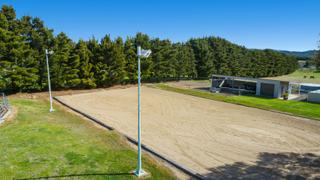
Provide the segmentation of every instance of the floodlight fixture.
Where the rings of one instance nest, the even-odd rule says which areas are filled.
[[[141,52],[140,56],[143,57],[147,58],[148,57],[151,55],[151,50],[146,50],[142,49]]]
[[[150,56],[151,54],[151,50],[144,50],[139,46],[137,47],[138,63],[138,161],[137,168],[134,173],[136,176],[140,177],[146,175],[146,172],[142,169],[141,150],[141,70],[140,61],[140,57],[146,58]]]
[[[55,52],[51,50],[47,53],[50,55],[51,55]]]

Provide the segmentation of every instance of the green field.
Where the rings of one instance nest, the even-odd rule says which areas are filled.
[[[136,166],[136,159],[137,155],[135,150],[131,148],[121,136],[114,132],[99,128],[89,122],[78,117],[66,111],[59,107],[55,107],[56,111],[52,113],[47,112],[49,108],[47,101],[41,100],[29,100],[25,99],[11,98],[10,102],[18,111],[16,118],[0,125],[0,179],[42,178],[75,179],[137,179],[131,172]],[[143,168],[152,174],[150,179],[174,179],[172,172],[158,164],[148,156],[143,156]]]
[[[309,118],[313,119],[320,120],[320,104],[309,103],[307,102],[290,101],[286,101],[279,99],[270,98],[266,98],[251,96],[227,96],[220,94],[216,94],[214,93],[189,89],[174,87],[163,84],[155,84],[154,87],[174,92],[190,95],[203,98],[220,101],[236,104],[257,108],[261,109],[277,111],[287,113],[293,115]]]
[[[298,70],[294,72],[294,73],[282,76],[266,78],[269,79],[282,80],[287,81],[303,83],[319,83],[320,85],[320,71],[304,70]],[[310,76],[314,76],[314,78],[310,78]]]

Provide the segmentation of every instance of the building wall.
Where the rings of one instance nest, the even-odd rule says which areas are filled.
[[[220,90],[220,88],[216,87],[219,85],[214,83],[214,82],[218,80],[222,82],[225,78],[226,81],[231,80],[233,79],[234,81],[235,89],[241,87],[237,85],[240,84],[244,84],[244,85],[250,81],[253,85],[256,83],[256,88],[252,90],[254,94],[254,90],[257,96],[261,96],[261,83],[270,84],[271,84],[274,86],[273,93],[273,98],[280,98],[284,92],[286,92],[290,93],[289,86],[289,82],[283,81],[273,80],[265,79],[249,78],[241,77],[227,76],[217,75],[213,75],[212,78],[212,83],[211,90],[215,92],[219,92]],[[240,82],[243,80],[243,83]]]
[[[256,87],[257,85],[256,90],[256,94],[257,96],[261,96],[261,90],[262,92],[261,87],[262,89],[261,84],[270,84],[274,85],[273,93],[273,97],[276,98],[282,97],[281,96],[281,86],[280,81],[272,81],[274,82],[262,80],[258,79],[257,82]]]
[[[320,92],[309,92],[308,95],[307,100],[310,102],[315,102],[319,103],[320,101]]]

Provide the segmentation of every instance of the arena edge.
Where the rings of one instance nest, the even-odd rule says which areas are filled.
[[[212,100],[220,101],[235,104],[256,108],[283,113],[295,116],[303,117],[316,120],[320,120],[320,104],[310,103],[306,102],[290,101],[285,101],[278,99],[267,98],[252,96],[225,96],[221,94],[214,94],[210,92],[207,92],[190,89],[179,88],[159,83],[161,84],[156,84],[152,86],[160,89],[178,93],[204,98]]]

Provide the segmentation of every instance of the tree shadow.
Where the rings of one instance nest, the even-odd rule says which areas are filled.
[[[196,90],[206,91],[210,91],[210,87],[195,87],[197,88],[192,88]]]
[[[123,177],[128,176],[132,176],[135,174],[131,173],[88,173],[84,174],[72,174],[62,175],[50,176],[34,177],[30,178],[26,178],[16,179],[17,180],[32,180],[45,179],[49,179],[64,178],[68,178],[87,177],[102,176],[106,177],[117,176],[121,176]]]
[[[207,179],[257,179],[261,180],[284,179],[294,180],[307,179],[320,179],[320,156],[310,153],[301,154],[295,153],[260,153],[257,160],[255,164],[248,164],[241,162],[237,162],[229,165],[225,165],[210,169],[211,172],[203,176]]]

